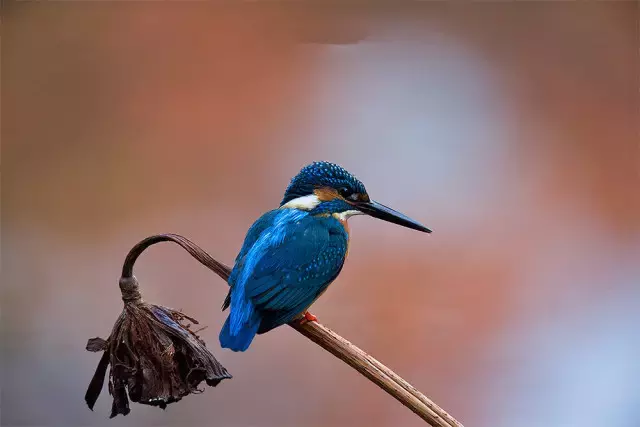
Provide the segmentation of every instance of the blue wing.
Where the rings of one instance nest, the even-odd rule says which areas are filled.
[[[231,312],[226,325],[228,335],[233,336],[248,328],[263,333],[292,320],[306,309],[326,288],[335,278],[341,270],[347,250],[348,236],[343,226],[335,218],[310,216],[307,212],[290,209],[282,209],[272,213],[265,214],[268,225],[263,227],[261,233],[237,260],[232,275],[230,297]]]
[[[347,247],[348,236],[342,225],[334,218],[316,218],[309,216],[289,232],[281,244],[270,249],[256,266],[251,279],[245,284],[245,293],[252,303],[262,314],[262,319],[258,333],[263,333],[292,320],[309,307],[338,275],[344,263]]]
[[[249,251],[264,230],[273,225],[274,221],[281,210],[279,209],[275,209],[264,214],[249,228],[241,249],[236,258],[234,267],[230,274],[228,281],[229,285],[236,282],[238,272],[242,270],[242,266]],[[223,311],[229,307],[231,292],[229,292],[222,306]]]

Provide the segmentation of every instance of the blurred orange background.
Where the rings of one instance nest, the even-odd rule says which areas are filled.
[[[166,231],[185,234],[223,261],[231,264],[251,223],[262,213],[277,206],[290,177],[312,160],[336,161],[362,179],[372,197],[411,216],[435,231],[429,236],[369,218],[351,219],[352,240],[349,260],[340,277],[312,309],[320,320],[391,367],[469,427],[528,426],[632,427],[640,425],[640,298],[639,3],[617,2],[421,2],[379,6],[262,2],[221,5],[198,2],[23,2],[4,4],[2,90],[2,426],[122,426],[167,425],[243,427],[344,426],[420,426],[421,420],[341,362],[286,327],[259,337],[245,354],[220,349],[216,337],[225,317],[220,309],[227,285],[173,245],[154,246],[135,267],[146,300],[182,309],[210,327],[201,336],[235,378],[163,410],[134,405],[130,416],[109,420],[110,399],[105,390],[92,413],[82,399],[99,357],[84,350],[87,338],[107,335],[122,306],[116,280],[128,248],[147,235]]]

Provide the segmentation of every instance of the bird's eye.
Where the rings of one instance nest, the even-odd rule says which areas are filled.
[[[342,187],[338,189],[339,195],[346,199],[350,196],[352,195],[352,191],[348,188],[346,187]]]

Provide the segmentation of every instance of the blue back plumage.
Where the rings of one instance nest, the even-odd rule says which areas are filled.
[[[342,268],[347,250],[348,236],[342,224],[332,216],[319,216],[297,209],[278,209],[266,213],[254,223],[248,232],[229,279],[230,288],[230,314],[220,334],[221,346],[237,351],[243,351],[248,347],[255,334],[265,332],[290,321],[307,309],[335,278]]]
[[[242,261],[242,267],[238,269],[238,276],[234,277],[236,281],[231,298],[231,305],[236,308],[230,313],[230,331],[232,335],[237,334],[253,313],[254,306],[246,297],[246,292],[247,282],[257,271],[256,267],[259,262],[269,262],[267,255],[269,255],[269,251],[282,245],[284,239],[289,225],[308,215],[306,212],[293,209],[285,209],[274,215],[269,215],[268,220],[272,223],[263,230],[247,252]]]

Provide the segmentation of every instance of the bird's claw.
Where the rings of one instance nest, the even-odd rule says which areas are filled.
[[[300,324],[302,325],[310,321],[317,322],[317,317],[307,311],[306,310],[303,314],[303,315],[300,320]]]

